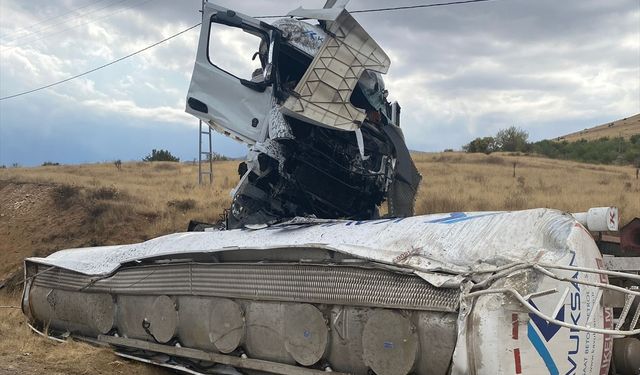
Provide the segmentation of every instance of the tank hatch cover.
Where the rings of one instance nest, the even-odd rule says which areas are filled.
[[[240,345],[245,333],[245,327],[243,314],[239,305],[235,302],[229,299],[219,299],[213,306],[210,317],[210,332],[209,337],[211,341],[218,350],[223,353],[229,353],[233,351]]]
[[[169,296],[164,295],[162,296],[158,296],[154,301],[151,309],[147,312],[146,323],[142,324],[148,326],[146,328],[149,332],[159,343],[167,343],[176,333],[178,317],[174,301]]]
[[[406,375],[412,370],[416,361],[418,350],[418,338],[415,328],[407,318],[389,310],[378,310],[366,322],[363,333],[363,357],[365,364],[371,368],[377,375]]]
[[[322,313],[315,306],[308,304],[297,304],[286,307],[285,315],[285,347],[288,353],[300,364],[306,366],[312,365],[320,360],[325,353],[327,347],[328,337],[328,332],[327,323]]]

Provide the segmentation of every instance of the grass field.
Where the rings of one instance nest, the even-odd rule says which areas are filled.
[[[154,369],[125,361],[105,350],[78,343],[56,344],[30,333],[19,309],[10,307],[18,305],[21,276],[20,268],[23,258],[34,255],[46,255],[63,248],[137,242],[168,233],[185,230],[189,219],[214,222],[230,204],[229,190],[237,183],[237,162],[217,162],[214,166],[214,185],[197,186],[197,166],[174,163],[127,163],[119,170],[112,164],[103,164],[0,169],[0,285],[5,285],[0,294],[0,323],[0,374],[50,373],[55,374],[115,373],[132,374],[159,373]],[[636,170],[630,167],[594,165],[532,157],[452,153],[415,153],[414,158],[423,178],[416,204],[416,214],[459,211],[490,210],[516,210],[539,207],[550,207],[572,212],[584,211],[590,207],[614,205],[620,208],[623,223],[640,214],[640,180],[636,179]]]
[[[578,141],[582,139],[590,141],[605,137],[613,138],[620,137],[627,139],[636,134],[640,134],[640,113],[629,117],[608,123],[586,129],[563,136],[556,138],[555,140],[561,141],[565,140],[571,142]]]
[[[636,216],[640,216],[640,180],[636,179],[636,170],[631,167],[609,166],[595,165],[543,158],[518,156],[450,153],[442,154],[415,154],[414,159],[423,176],[423,181],[416,203],[416,214],[458,211],[513,210],[542,207],[554,208],[570,212],[581,212],[591,207],[604,206],[618,206],[621,211],[621,222],[626,223]]]

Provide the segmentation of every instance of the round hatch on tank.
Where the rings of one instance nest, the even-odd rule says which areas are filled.
[[[378,310],[372,314],[365,324],[362,337],[363,347],[363,360],[377,375],[405,375],[413,369],[418,354],[418,337],[415,329],[409,320],[400,314],[389,310]]]
[[[245,326],[244,319],[241,307],[235,302],[229,299],[216,299],[213,305],[210,317],[210,327],[209,338],[212,344],[222,353],[229,353],[233,351],[240,345],[245,333]]]
[[[147,311],[146,318],[142,323],[144,328],[160,343],[167,343],[176,333],[178,317],[174,301],[169,296],[159,296],[154,301],[149,311]]]
[[[296,304],[288,306],[285,311],[285,348],[290,355],[300,364],[304,366],[309,366],[319,361],[325,353],[327,347],[328,335],[328,328],[323,314],[315,306],[308,304]]]
[[[102,334],[108,333],[112,328],[115,322],[115,305],[112,296],[108,294],[94,294],[89,297],[88,305],[90,306],[89,311],[91,315],[91,320],[96,330]]]

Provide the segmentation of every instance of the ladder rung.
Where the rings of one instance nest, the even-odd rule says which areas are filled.
[[[206,172],[204,171],[199,173],[202,175],[209,175],[213,173],[211,172]]]

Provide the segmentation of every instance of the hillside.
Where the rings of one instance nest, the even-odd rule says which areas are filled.
[[[230,203],[229,191],[237,181],[237,161],[215,162],[214,186],[197,186],[197,166],[174,163],[127,163],[119,170],[112,164],[103,164],[0,169],[0,286],[0,306],[18,306],[22,274],[20,269],[23,258],[35,255],[46,255],[63,248],[137,242],[168,233],[185,230],[189,219],[215,222]],[[416,205],[416,214],[457,211],[490,210],[516,210],[539,207],[551,207],[574,212],[597,206],[615,205],[620,207],[623,223],[640,214],[640,183],[631,167],[595,165],[533,157],[511,156],[505,154],[415,153],[414,157],[423,179]],[[104,350],[77,343],[55,344],[30,333],[18,308],[0,308],[0,361],[8,370],[0,369],[0,374],[52,373],[57,374],[112,373],[135,374],[158,373],[157,369],[130,363]],[[512,177],[515,162],[516,176]]]
[[[555,138],[556,141],[565,141],[572,142],[584,139],[589,141],[605,137],[613,138],[617,137],[621,137],[628,139],[633,135],[640,134],[640,114],[637,114],[630,117],[600,125]]]

